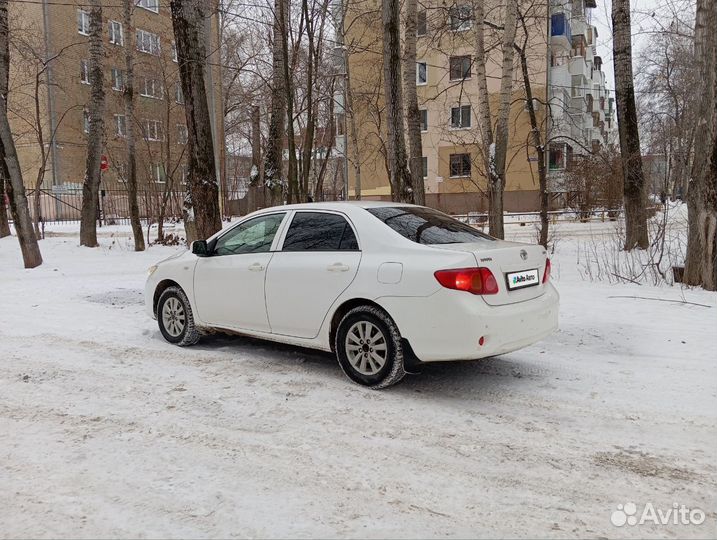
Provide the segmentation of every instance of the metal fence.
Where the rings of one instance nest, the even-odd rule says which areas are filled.
[[[70,222],[80,222],[83,193],[81,189],[52,190],[42,189],[37,192],[33,189],[26,192],[33,220],[39,204],[39,220],[44,223]],[[182,215],[182,206],[185,195],[184,191],[139,190],[137,195],[140,218],[144,221],[156,221],[161,216],[165,220],[180,219]],[[128,192],[123,189],[102,189],[99,194],[98,219],[101,225],[128,224],[130,217]],[[225,194],[225,208],[231,216],[237,204],[231,204],[243,198],[244,192],[231,192]]]

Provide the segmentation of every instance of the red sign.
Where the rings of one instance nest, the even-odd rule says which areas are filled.
[[[109,163],[108,159],[106,155],[102,155],[101,158],[101,162],[100,167],[101,171],[105,171],[109,169]]]

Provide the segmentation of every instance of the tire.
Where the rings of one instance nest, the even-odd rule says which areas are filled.
[[[168,342],[181,346],[195,345],[200,339],[200,334],[194,323],[192,308],[184,291],[180,287],[170,286],[162,293],[157,304],[157,318],[159,329],[163,336]]]
[[[334,347],[339,365],[347,376],[354,382],[375,389],[382,389],[397,383],[405,376],[403,352],[400,333],[392,319],[382,310],[373,306],[359,306],[351,310],[342,318],[336,333]]]

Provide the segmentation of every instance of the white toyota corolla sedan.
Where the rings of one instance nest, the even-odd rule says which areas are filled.
[[[475,359],[511,352],[536,342],[557,329],[559,296],[550,279],[550,262],[542,246],[497,240],[432,208],[404,204],[366,201],[299,204],[264,209],[248,215],[205,241],[193,242],[191,250],[151,266],[145,292],[147,312],[158,320],[159,329],[167,341],[182,346],[196,343],[204,331],[216,329],[333,352],[347,377],[360,384],[379,389],[393,384],[425,362]]]

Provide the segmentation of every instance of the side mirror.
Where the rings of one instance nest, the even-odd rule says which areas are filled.
[[[206,240],[198,240],[192,242],[191,247],[191,252],[196,255],[200,257],[205,257],[209,255],[209,249]]]

